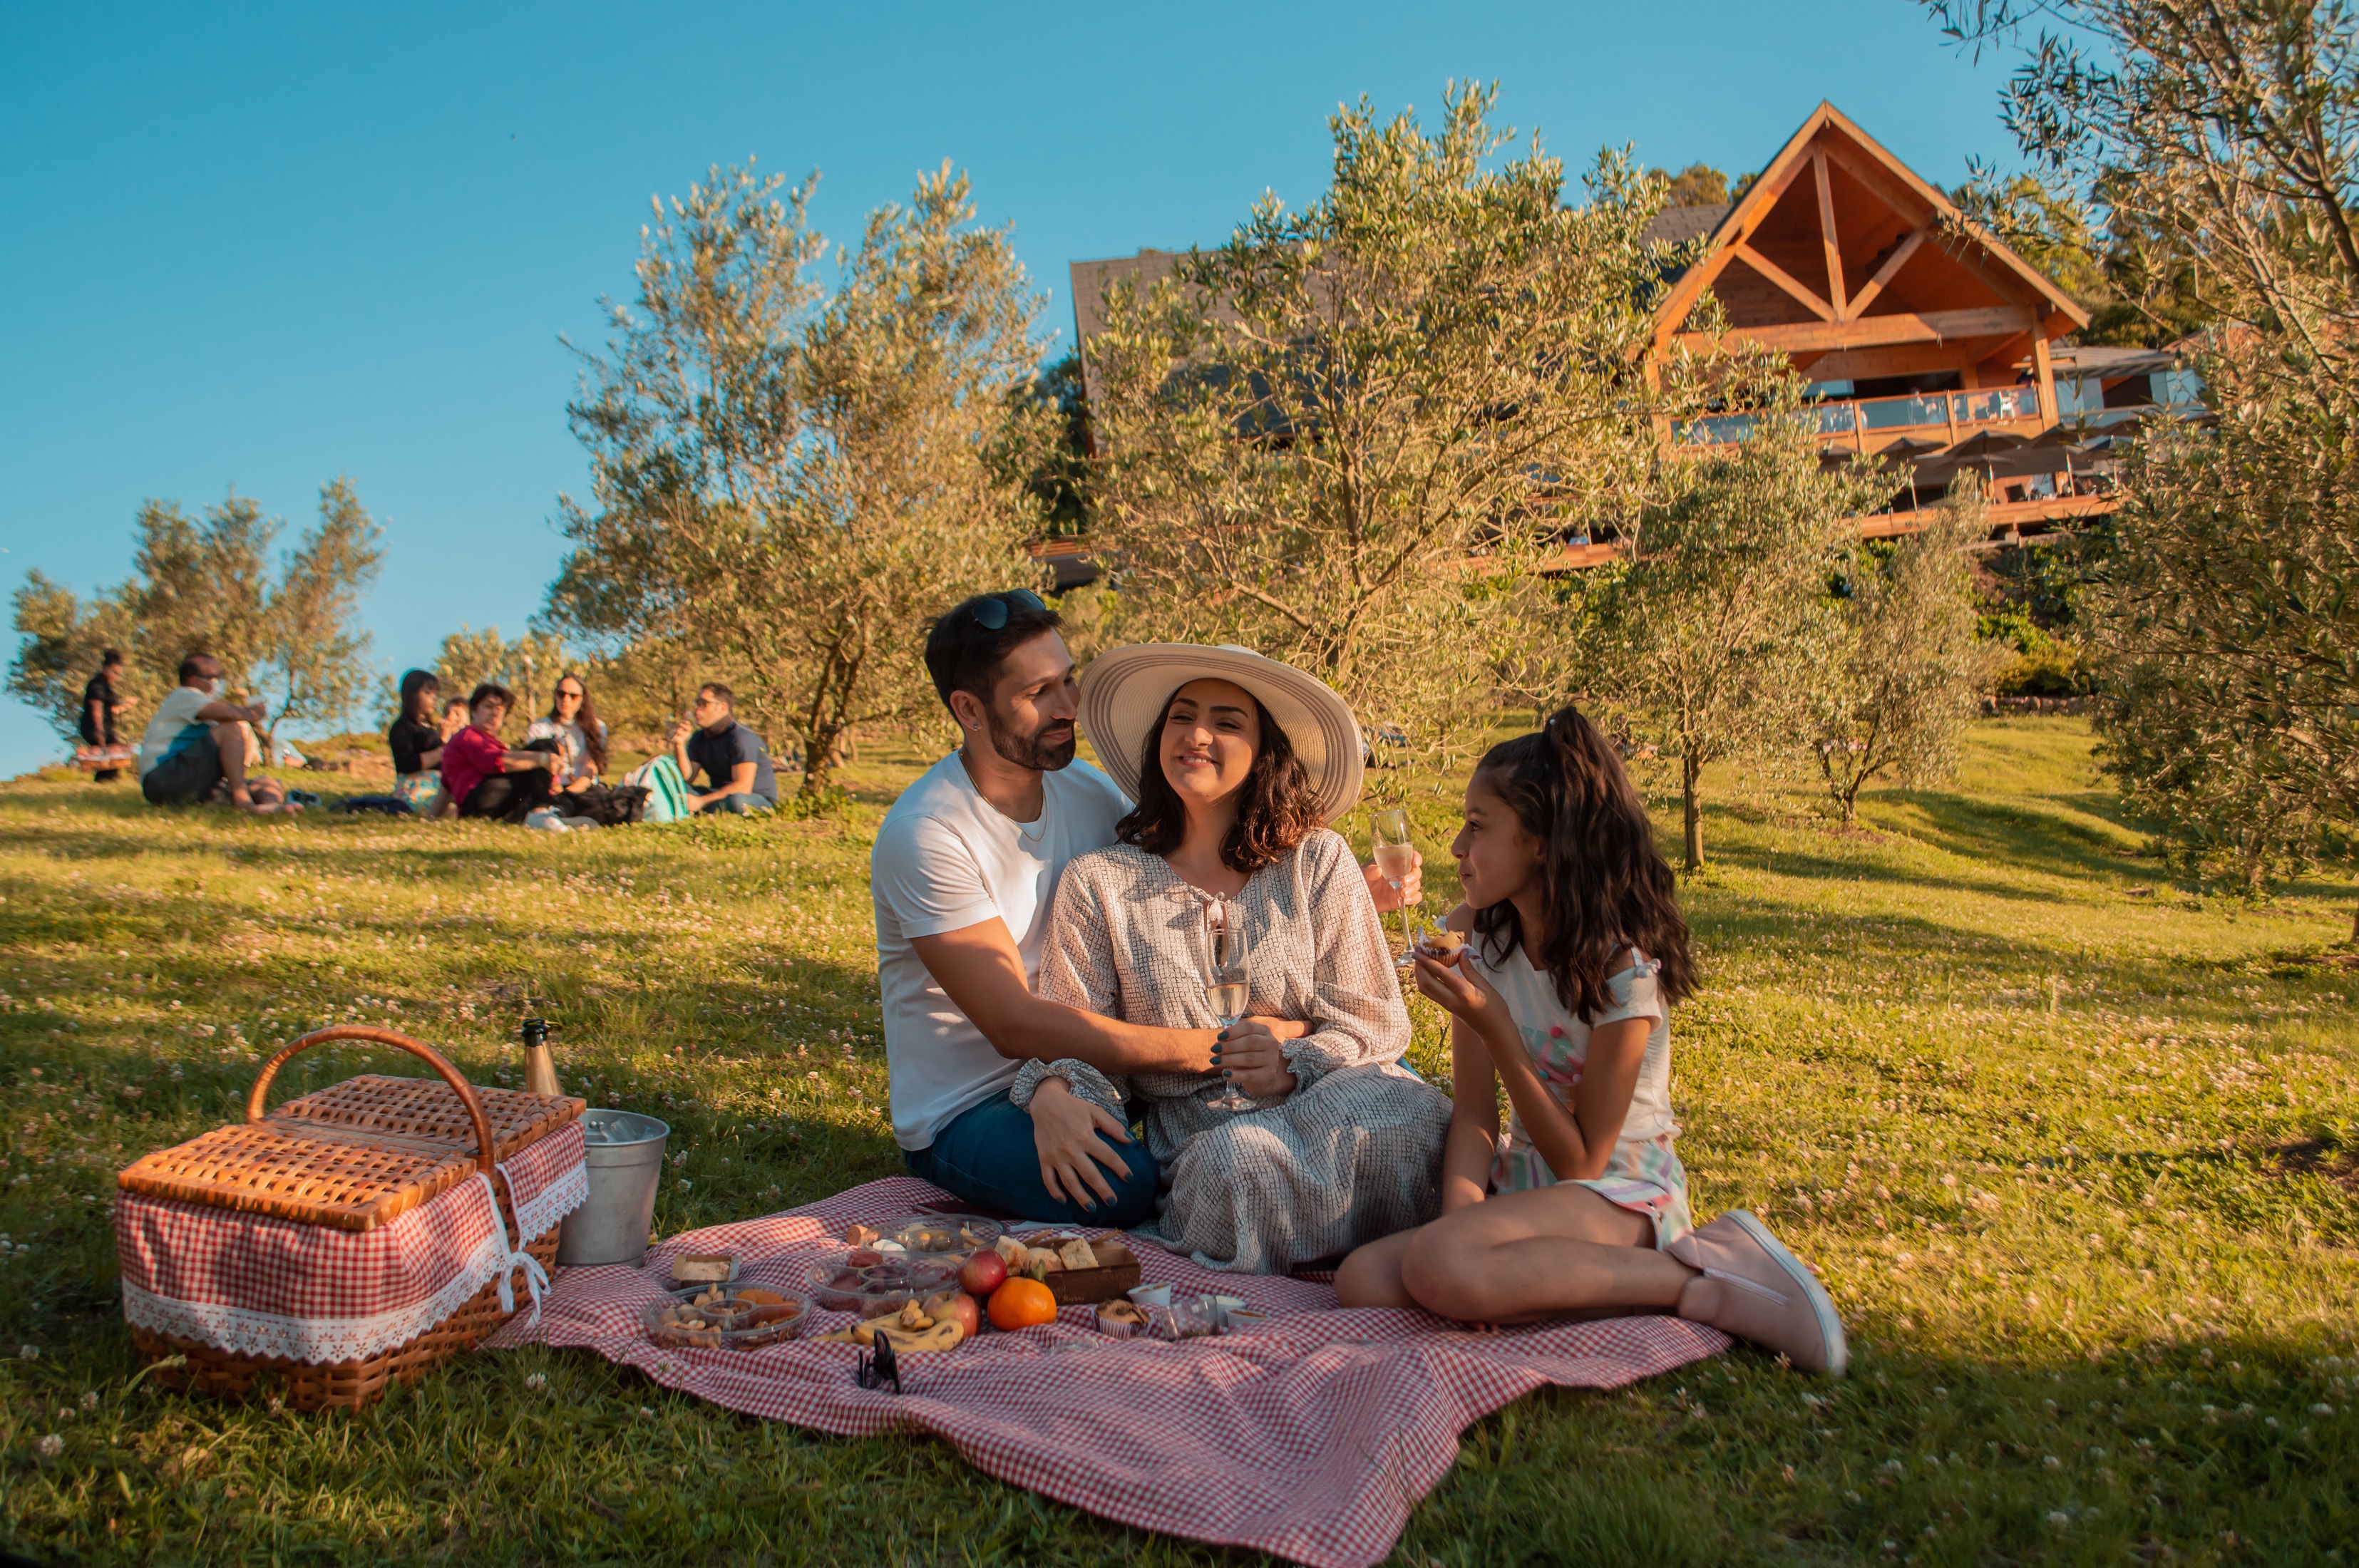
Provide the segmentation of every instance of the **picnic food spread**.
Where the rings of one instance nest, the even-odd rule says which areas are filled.
[[[962,1215],[920,1215],[902,1223],[847,1225],[839,1234],[842,1249],[810,1262],[781,1290],[750,1282],[746,1274],[764,1266],[731,1251],[679,1252],[664,1266],[676,1288],[643,1309],[648,1338],[667,1347],[756,1349],[793,1338],[886,1350],[894,1356],[948,1353],[988,1329],[1009,1333],[1055,1322],[1066,1305],[1093,1305],[1092,1326],[1110,1338],[1180,1338],[1245,1330],[1266,1320],[1238,1297],[1197,1295],[1173,1303],[1169,1286],[1139,1287],[1140,1261],[1121,1232],[1036,1225],[1006,1227],[995,1220]],[[806,1325],[814,1311],[844,1314],[851,1321],[822,1332]]]

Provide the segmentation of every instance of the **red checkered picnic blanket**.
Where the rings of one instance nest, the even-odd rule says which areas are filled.
[[[353,1232],[229,1209],[120,1193],[114,1211],[126,1317],[134,1325],[234,1352],[322,1364],[359,1359],[408,1342],[449,1317],[494,1278],[501,1280],[506,1307],[511,1270],[524,1267],[529,1297],[538,1302],[546,1276],[537,1261],[512,1249],[487,1177],[478,1174],[372,1230]],[[577,1120],[520,1151],[500,1166],[512,1193],[524,1242],[538,1238],[587,1198],[583,1130]]]
[[[922,1205],[956,1206],[955,1197],[915,1177],[872,1182],[804,1208],[673,1238],[636,1268],[560,1269],[537,1327],[511,1322],[490,1344],[583,1346],[722,1406],[845,1436],[920,1430],[944,1438],[984,1472],[1119,1522],[1214,1543],[1256,1549],[1323,1568],[1358,1568],[1386,1556],[1415,1504],[1454,1463],[1458,1433],[1478,1419],[1541,1385],[1613,1389],[1719,1352],[1730,1343],[1720,1332],[1663,1315],[1475,1334],[1419,1312],[1339,1309],[1329,1286],[1292,1279],[1215,1273],[1152,1246],[1136,1246],[1145,1283],[1173,1283],[1176,1294],[1222,1291],[1281,1316],[1252,1332],[1180,1342],[1110,1339],[1094,1331],[1093,1308],[1067,1307],[1053,1325],[980,1336],[951,1353],[901,1357],[903,1393],[859,1389],[853,1379],[856,1346],[796,1341],[751,1351],[657,1348],[640,1330],[641,1306],[668,1289],[670,1257],[680,1251],[735,1250],[745,1261],[741,1282],[803,1289],[812,1262],[839,1253],[843,1227],[908,1217]],[[851,1322],[848,1314],[814,1314],[812,1334]]]

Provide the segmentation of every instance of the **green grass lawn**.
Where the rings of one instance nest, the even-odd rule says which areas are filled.
[[[1808,1380],[1745,1350],[1620,1393],[1538,1395],[1478,1425],[1402,1541],[1401,1563],[2336,1562],[2359,1531],[2359,1114],[2350,881],[2320,876],[2257,906],[2176,882],[2114,810],[2074,720],[1985,721],[1956,790],[1870,794],[1856,828],[1837,830],[1806,791],[1730,776],[1707,817],[1715,866],[1683,885],[1706,983],[1674,1022],[1676,1089],[1698,1214],[1751,1206],[1821,1267],[1855,1336],[1852,1379]],[[490,826],[317,817],[284,824],[142,807],[133,788],[38,778],[0,788],[0,1545],[46,1562],[1200,1562],[1230,1555],[1115,1527],[979,1476],[933,1441],[839,1441],[706,1408],[582,1353],[481,1354],[356,1417],[232,1409],[135,1384],[106,1218],[114,1172],[141,1152],[238,1117],[259,1055],[311,1026],[365,1020],[423,1036],[483,1080],[517,1083],[514,1027],[527,1007],[557,1020],[562,1076],[592,1102],[652,1111],[677,1129],[657,1225],[663,1234],[785,1206],[902,1168],[887,1131],[865,864],[869,834],[916,759],[875,752],[837,814],[549,837]],[[1455,783],[1408,779],[1440,898]],[[381,1050],[299,1058],[286,1092],[397,1063]],[[1418,1065],[1440,1072],[1439,1014],[1419,1001]]]

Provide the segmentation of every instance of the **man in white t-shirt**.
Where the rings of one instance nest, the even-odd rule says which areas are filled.
[[[928,671],[966,740],[902,794],[881,826],[871,858],[894,1132],[913,1172],[972,1202],[1024,1217],[1132,1227],[1153,1218],[1158,1171],[1153,1157],[1118,1119],[1082,1100],[1053,1076],[1019,1109],[1007,1094],[1023,1060],[1076,1057],[1111,1073],[1208,1071],[1216,1032],[1139,1026],[1042,1000],[1031,992],[1057,881],[1072,858],[1115,842],[1114,826],[1133,805],[1103,772],[1074,760],[1079,687],[1056,614],[1033,593],[1022,590],[972,598],[936,622],[925,648]],[[1248,1019],[1231,1033],[1299,1033],[1300,1025]]]
[[[276,781],[248,774],[247,766],[260,752],[250,726],[267,718],[263,704],[243,705],[223,701],[223,667],[211,654],[194,654],[183,659],[179,670],[179,684],[159,704],[143,735],[137,763],[144,799],[154,805],[191,805],[223,796],[239,809],[260,814],[299,811]]]

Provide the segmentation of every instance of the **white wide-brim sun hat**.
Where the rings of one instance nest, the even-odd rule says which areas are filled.
[[[1143,747],[1174,692],[1190,681],[1208,677],[1229,681],[1253,694],[1285,731],[1296,756],[1307,772],[1324,822],[1332,823],[1356,802],[1364,783],[1364,745],[1354,714],[1340,695],[1318,677],[1237,645],[1144,643],[1116,649],[1093,661],[1082,676],[1080,719],[1103,769],[1133,800],[1138,799]]]

